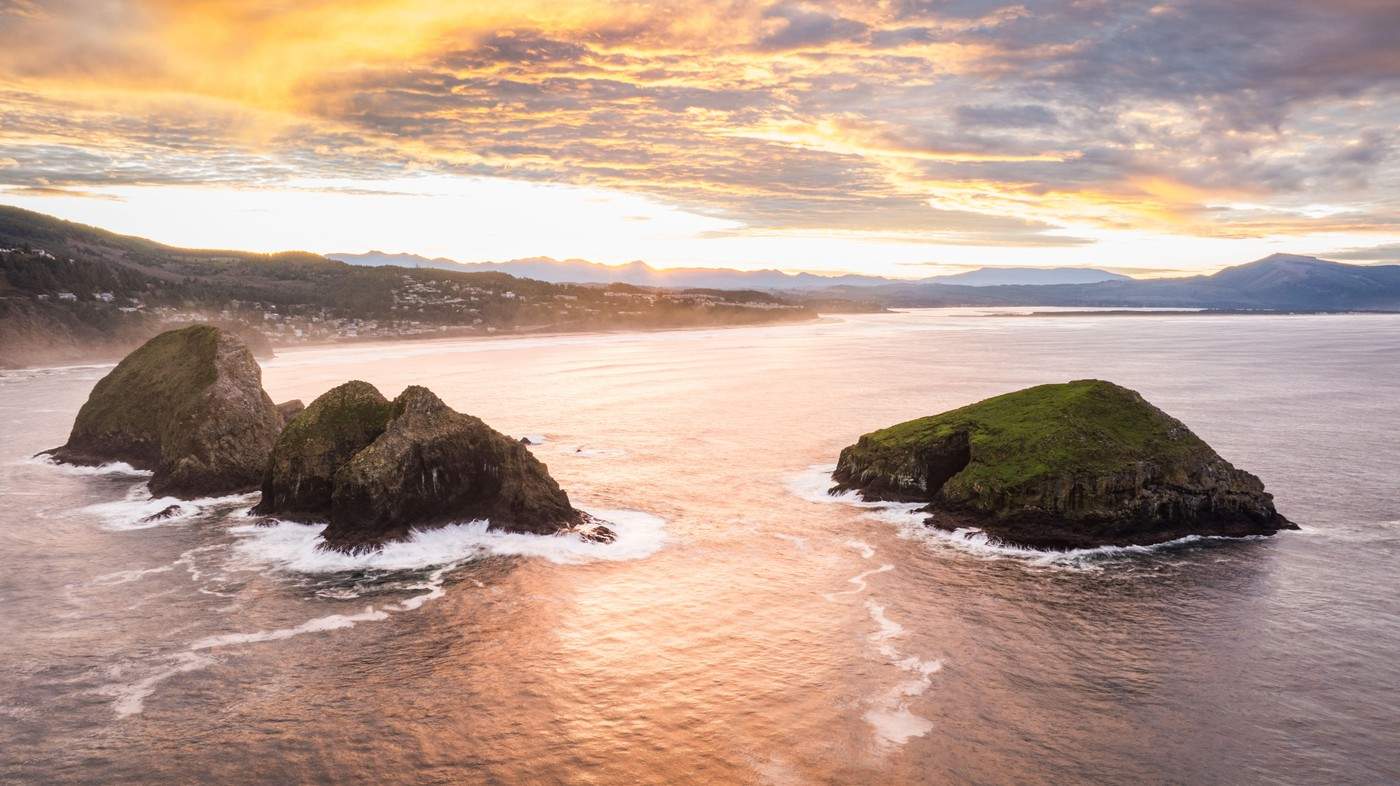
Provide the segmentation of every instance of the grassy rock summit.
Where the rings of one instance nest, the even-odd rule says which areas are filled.
[[[205,324],[159,334],[122,360],[108,375],[98,382],[78,415],[66,445],[48,452],[57,460],[86,466],[121,460],[154,473],[149,485],[153,494],[190,498],[243,491],[256,488],[283,420],[262,387],[260,369],[246,343],[232,334]]]
[[[390,403],[370,384],[353,380],[327,392],[291,420],[274,448],[263,484],[263,500],[254,512],[295,519],[329,522],[323,534],[328,546],[352,550],[408,536],[411,530],[487,518],[492,529],[548,535],[584,524],[589,517],[571,506],[567,496],[527,448],[473,417],[453,411],[428,389],[412,385]],[[598,526],[590,534],[603,540],[611,534]]]
[[[869,500],[927,501],[931,525],[942,528],[977,527],[1001,542],[1037,548],[1067,548],[1158,543],[1190,535],[1266,535],[1297,527],[1279,514],[1259,478],[1232,466],[1181,423],[1130,390],[1098,379],[1031,387],[937,415],[913,420],[865,435],[840,453],[833,491],[858,490]]]

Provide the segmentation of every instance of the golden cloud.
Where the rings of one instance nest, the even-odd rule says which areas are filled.
[[[798,215],[819,216],[833,232],[859,227],[937,238],[970,232],[988,242],[1056,242],[1057,227],[1138,227],[1201,235],[1392,229],[1371,218],[1396,201],[1394,178],[1373,186],[1372,171],[1386,166],[1389,136],[1365,134],[1370,117],[1400,116],[1393,93],[1370,89],[1397,75],[1393,56],[1365,36],[1376,23],[1362,18],[1341,76],[1301,71],[1269,84],[1248,84],[1258,65],[1208,48],[1228,20],[1194,18],[1180,10],[1136,17],[1137,28],[1178,32],[1195,23],[1212,63],[1194,65],[1152,48],[1085,15],[1115,13],[1099,4],[991,5],[983,15],[918,14],[902,3],[638,0],[631,2],[519,0],[454,4],[431,0],[110,0],[21,0],[0,8],[0,108],[9,120],[0,132],[1,181],[21,188],[222,178],[256,183],[311,173],[356,176],[420,169],[590,184],[654,194],[772,231],[776,225],[821,229]],[[1338,108],[1323,126],[1316,111],[1289,127],[1271,115],[1294,98],[1283,90],[1304,91],[1309,102],[1368,100],[1366,110]],[[1356,208],[1316,217],[1289,210],[1304,187]],[[1302,5],[1280,12],[1307,47],[1319,10]],[[1269,206],[1262,212],[1215,208],[1245,199]],[[1362,17],[1385,9],[1346,6],[1337,12]],[[1335,159],[1337,138],[1350,140],[1346,160]]]

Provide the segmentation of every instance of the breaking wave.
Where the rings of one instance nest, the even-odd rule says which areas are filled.
[[[66,463],[55,460],[52,456],[44,455],[36,455],[23,460],[19,463],[38,465],[58,469],[66,474],[82,476],[91,476],[110,475],[148,478],[153,475],[152,471],[139,469],[125,462],[117,461],[98,465],[88,466]]]
[[[235,507],[248,504],[256,497],[256,493],[184,500],[172,497],[153,497],[146,483],[140,483],[131,487],[122,500],[89,505],[80,510],[98,516],[106,529],[123,531],[184,524],[204,514],[217,509]]]
[[[597,560],[614,561],[647,558],[665,543],[664,519],[642,512],[622,510],[587,510],[592,515],[606,522],[617,536],[612,543],[589,542],[575,533],[540,535],[494,531],[485,520],[414,531],[408,540],[387,543],[380,549],[349,553],[323,548],[322,526],[282,521],[269,525],[248,524],[230,529],[238,538],[233,551],[254,566],[268,566],[297,572],[314,574],[365,570],[402,571],[448,565],[488,555],[539,557],[558,564],[574,564]]]

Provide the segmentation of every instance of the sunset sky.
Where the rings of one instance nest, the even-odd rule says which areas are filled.
[[[1006,3],[989,0],[850,2],[550,2],[114,0],[0,0],[0,202],[181,245],[259,250],[404,251],[471,261],[545,255],[611,262],[855,271],[914,277],[968,264],[1091,265],[1141,269],[1210,269],[1284,250],[1363,262],[1400,261],[1400,4],[1392,0]]]

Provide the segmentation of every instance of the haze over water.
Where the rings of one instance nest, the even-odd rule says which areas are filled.
[[[801,783],[1010,782],[1372,783],[1400,781],[1400,597],[1394,581],[1399,545],[1400,316],[980,316],[969,310],[923,310],[764,328],[329,347],[288,351],[262,365],[272,399],[311,399],[349,377],[369,380],[388,395],[424,383],[451,405],[515,436],[544,436],[536,451],[576,504],[616,521],[620,539],[608,546],[450,527],[373,556],[352,558],[315,551],[313,526],[256,527],[243,513],[255,496],[204,502],[195,513],[150,526],[138,519],[169,504],[148,499],[140,476],[61,469],[25,458],[61,442],[102,367],[0,373],[0,662],[0,781],[152,783],[171,782]],[[836,453],[865,431],[1027,385],[1099,377],[1133,388],[1184,422],[1231,462],[1261,476],[1283,513],[1304,528],[1271,538],[1044,556],[934,534],[906,510],[858,505],[823,494]]]

